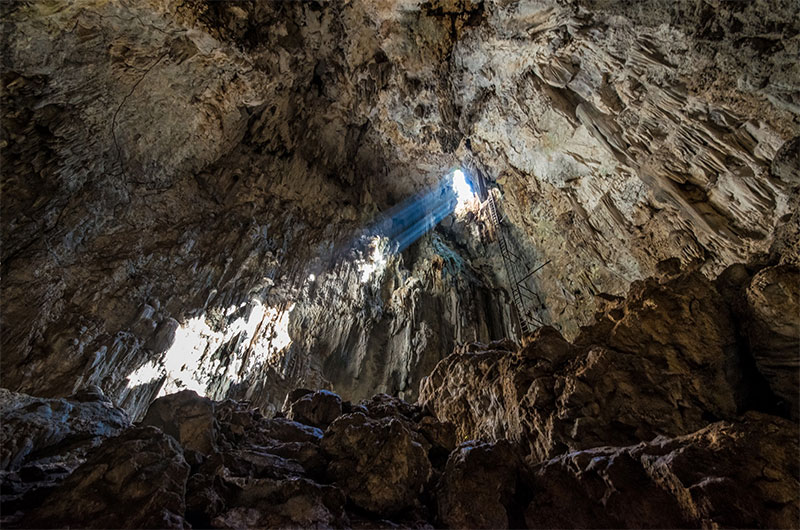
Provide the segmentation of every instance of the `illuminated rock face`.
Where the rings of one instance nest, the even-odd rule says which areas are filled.
[[[4,45],[2,175],[2,386],[44,396],[65,396],[85,384],[95,384],[137,418],[157,395],[189,387],[216,399],[232,396],[274,409],[294,386],[332,387],[350,400],[381,391],[415,399],[419,381],[459,342],[499,339],[514,333],[502,263],[484,215],[452,217],[396,257],[373,256],[361,243],[361,231],[390,207],[434,186],[455,166],[499,189],[508,238],[517,252],[532,263],[553,260],[529,283],[540,299],[539,317],[573,340],[598,307],[595,294],[622,295],[633,281],[650,276],[661,259],[674,257],[712,277],[734,262],[798,264],[798,5],[794,2],[698,4],[693,1],[484,1],[218,2],[5,3],[1,8]],[[788,361],[765,358],[768,342],[758,342],[758,361],[784,380]],[[750,295],[757,311],[786,303],[756,289]],[[784,333],[786,352],[796,338]]]

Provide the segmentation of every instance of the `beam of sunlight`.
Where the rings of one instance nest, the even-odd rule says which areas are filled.
[[[420,193],[394,206],[384,213],[366,232],[374,238],[387,238],[390,253],[401,252],[417,240],[453,212],[462,212],[477,199],[471,184],[463,170],[457,169],[446,175],[440,184],[427,192]]]

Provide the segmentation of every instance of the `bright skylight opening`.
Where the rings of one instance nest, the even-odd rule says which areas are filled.
[[[467,179],[465,173],[460,169],[456,169],[453,173],[452,182],[452,186],[457,198],[456,211],[462,210],[474,199],[475,195],[471,184]]]

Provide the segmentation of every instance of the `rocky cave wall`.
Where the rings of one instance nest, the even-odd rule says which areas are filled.
[[[137,416],[161,389],[198,385],[212,397],[234,396],[266,407],[278,405],[294,385],[331,386],[353,400],[383,390],[414,398],[418,381],[458,342],[514,335],[505,277],[489,232],[453,219],[362,282],[369,253],[359,234],[381,211],[435,184],[458,164],[498,189],[514,246],[532,263],[553,260],[530,285],[540,296],[539,316],[573,339],[598,307],[597,294],[622,295],[633,281],[652,275],[659,260],[673,256],[713,277],[733,262],[797,263],[799,7],[791,1],[750,3],[581,1],[202,2],[86,2],[35,1],[3,4],[2,386],[43,396],[62,396],[93,382]],[[168,355],[178,345],[190,362]],[[192,348],[180,341],[195,329]],[[292,344],[275,342],[286,333]]]

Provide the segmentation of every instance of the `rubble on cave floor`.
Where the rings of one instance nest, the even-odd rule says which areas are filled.
[[[551,328],[542,328],[521,347],[509,340],[468,344],[440,362],[423,384],[418,403],[410,403],[383,393],[354,404],[329,391],[302,389],[290,392],[280,413],[268,418],[247,402],[213,401],[187,390],[153,401],[142,422],[135,425],[95,387],[64,399],[45,399],[3,390],[0,394],[2,417],[2,524],[4,528],[470,528],[687,527],[792,528],[800,519],[800,445],[794,404],[783,399],[794,365],[784,361],[796,339],[788,328],[763,317],[797,310],[797,269],[776,267],[753,271],[731,268],[714,283],[697,274],[676,271],[634,285],[627,298],[612,302],[572,344]],[[751,372],[764,365],[772,368],[756,378]]]
[[[752,411],[732,421],[715,422],[691,434],[620,447],[600,447],[571,452],[531,465],[523,465],[518,445],[506,440],[457,442],[455,425],[437,420],[421,407],[384,395],[357,405],[342,402],[342,411],[326,430],[282,417],[267,418],[245,404],[232,401],[212,402],[187,390],[158,399],[151,408],[212,411],[213,415],[159,417],[159,428],[142,422],[106,439],[67,477],[46,474],[61,457],[71,458],[62,445],[44,460],[45,442],[34,439],[33,451],[3,472],[3,527],[8,528],[258,528],[449,528],[658,527],[791,527],[798,517],[797,424],[782,418]],[[11,489],[30,487],[25,503],[15,499]],[[41,410],[44,399],[29,398]]]

